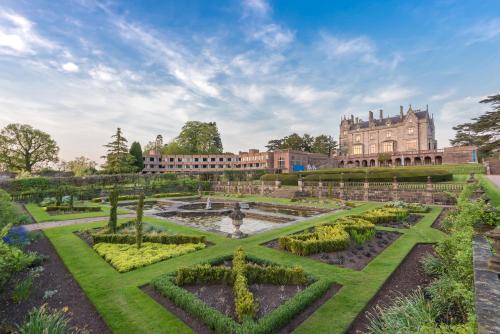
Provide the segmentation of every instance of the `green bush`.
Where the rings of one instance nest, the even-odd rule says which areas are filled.
[[[285,236],[278,239],[280,248],[297,255],[306,256],[317,253],[338,251],[343,250],[349,247],[351,239],[358,243],[363,243],[372,238],[375,234],[375,226],[370,222],[359,217],[351,216],[340,218],[337,221],[320,225],[316,227],[314,233],[304,233]]]
[[[246,277],[250,283],[260,283],[280,285],[285,285],[289,284],[298,285],[303,285],[308,284],[309,280],[302,267],[298,267],[298,266],[290,268],[276,265],[264,266],[253,264],[246,264]]]
[[[235,307],[238,318],[241,321],[254,318],[256,314],[258,306],[254,300],[253,294],[249,290],[246,275],[246,266],[245,253],[241,247],[235,251],[233,258],[233,265],[234,283],[233,288],[235,296]]]
[[[179,197],[192,196],[196,195],[196,193],[190,192],[176,192],[174,193],[158,193],[151,196],[151,197],[155,198],[174,197]]]
[[[358,216],[359,217],[370,222],[377,225],[380,224],[384,224],[401,221],[407,219],[409,215],[409,211],[407,209],[395,208],[377,208],[379,209],[374,209],[366,212]]]
[[[152,233],[150,234],[144,234],[142,238],[143,242],[148,242],[164,244],[174,244],[197,243],[206,243],[206,236],[182,235],[177,235],[165,233]],[[105,242],[105,243],[126,244],[132,244],[136,243],[136,237],[134,234],[118,233],[91,233],[94,243]]]
[[[282,185],[286,185],[295,186],[298,184],[298,175],[289,173],[287,174],[266,174],[260,177],[261,181],[274,181],[278,180],[281,181]]]
[[[53,205],[55,206],[46,206],[45,209],[46,212],[56,212],[60,211],[65,212],[65,211],[78,212],[98,212],[103,211],[101,207],[80,206],[73,206],[72,208],[69,206],[59,205],[61,206],[57,206]]]
[[[419,203],[409,203],[402,201],[393,201],[385,204],[384,207],[389,208],[399,208],[406,209],[411,213],[426,213],[430,211],[430,207]]]
[[[27,254],[18,248],[7,244],[2,240],[7,234],[11,226],[12,225],[7,225],[1,230],[0,235],[0,291],[7,282],[14,273],[19,272],[32,265],[40,259],[35,254],[31,253]]]
[[[79,331],[71,331],[69,324],[69,318],[64,310],[51,310],[47,308],[46,303],[39,308],[34,309],[29,313],[27,321],[23,325],[19,327],[19,334],[57,334],[76,333]]]
[[[213,266],[209,264],[201,264],[190,267],[182,267],[177,270],[176,275],[176,284],[180,286],[188,284],[202,283],[215,282],[223,282],[231,285],[234,280],[233,274],[232,270],[228,267],[220,266]]]

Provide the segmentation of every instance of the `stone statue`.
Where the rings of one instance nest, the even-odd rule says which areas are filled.
[[[243,223],[243,219],[245,215],[242,211],[241,213],[239,202],[236,202],[234,209],[230,214],[229,216],[232,220],[232,223],[234,227],[234,231],[232,235],[232,238],[243,238],[244,234],[240,231],[240,227]]]
[[[209,196],[208,198],[207,196],[206,208],[204,209],[209,210],[213,209],[212,208],[212,203]]]

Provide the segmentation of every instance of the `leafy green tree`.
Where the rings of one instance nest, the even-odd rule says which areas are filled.
[[[136,167],[134,164],[135,158],[129,153],[127,145],[127,139],[124,137],[120,128],[117,128],[116,134],[112,136],[112,141],[104,146],[108,148],[107,155],[102,157],[106,159],[103,169],[104,173],[109,174],[115,174],[132,173],[136,171]]]
[[[185,154],[201,154],[222,153],[223,149],[222,142],[215,122],[208,122],[208,123],[196,121],[188,121],[183,127],[180,134],[174,141],[178,147],[179,151]]]
[[[315,136],[312,146],[311,152],[324,154],[331,155],[332,151],[336,149],[337,147],[337,143],[335,139],[331,136],[327,135],[321,135],[316,137]]]
[[[145,198],[144,194],[141,194],[138,200],[136,212],[136,219],[135,223],[136,235],[136,240],[137,248],[139,249],[141,248],[142,240],[143,220],[144,199]]]
[[[96,169],[97,163],[83,156],[80,157],[77,157],[73,160],[66,162],[62,162],[61,166],[63,170],[72,172],[76,176],[94,175],[97,171]]]
[[[456,131],[455,137],[450,142],[452,146],[473,145],[478,146],[478,153],[481,158],[499,154],[500,150],[500,94],[495,94],[479,102],[491,104],[493,109],[478,117],[472,119],[472,122],[462,123],[452,128]]]
[[[111,192],[109,196],[110,210],[110,215],[108,223],[108,228],[111,232],[112,233],[116,233],[117,227],[117,210],[119,194],[118,190],[115,187]]]
[[[316,153],[321,153],[325,154],[330,155],[332,151],[337,147],[337,143],[331,136],[325,135],[320,135],[316,137],[306,134],[302,136],[296,133],[290,135],[280,139],[276,139],[270,140],[266,146],[268,151],[273,151],[281,149],[290,149],[300,151]]]
[[[35,169],[45,164],[58,161],[58,156],[59,148],[50,135],[40,130],[35,129],[29,125],[23,124],[9,124],[0,131],[0,165],[4,165],[6,169],[14,171],[26,171],[30,173]]]
[[[274,139],[267,142],[269,143],[266,146],[267,150],[270,152],[272,152],[283,148],[283,139]]]
[[[136,167],[138,172],[142,171],[144,167],[142,150],[141,146],[139,142],[133,142],[130,148],[130,149],[129,153],[135,158],[134,164]]]

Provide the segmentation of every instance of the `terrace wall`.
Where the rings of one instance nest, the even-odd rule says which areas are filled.
[[[383,202],[397,200],[427,204],[453,205],[456,204],[456,196],[460,193],[463,188],[464,184],[456,183],[432,183],[429,179],[427,183],[407,182],[399,182],[395,180],[391,182],[309,182],[299,181],[298,187],[286,187],[290,193],[294,193],[300,196],[309,196],[321,198],[333,198],[345,200],[370,201],[378,201]],[[215,182],[211,183],[211,190],[218,192],[246,194],[256,194],[269,196],[280,195],[282,191],[281,181],[269,182],[259,181],[249,182],[241,182]]]

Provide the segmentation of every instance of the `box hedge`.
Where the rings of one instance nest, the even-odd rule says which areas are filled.
[[[45,209],[46,212],[70,211],[75,212],[98,212],[102,211],[102,208],[98,206],[97,207],[83,206],[75,206],[71,207],[66,205],[67,206],[60,206],[52,205],[50,206],[46,206]]]
[[[177,244],[194,243],[194,244],[206,242],[206,236],[183,235],[179,235],[164,233],[153,233],[151,234],[143,234],[143,242],[148,242],[166,244]],[[135,234],[129,234],[123,233],[119,234],[107,233],[91,233],[94,243],[98,243],[102,242],[106,243],[125,244],[136,244],[136,238]]]

